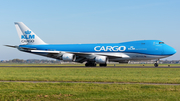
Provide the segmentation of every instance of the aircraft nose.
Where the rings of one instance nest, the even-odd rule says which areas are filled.
[[[173,48],[169,46],[165,46],[167,47],[164,47],[164,54],[167,55],[172,55],[176,53],[176,50]]]

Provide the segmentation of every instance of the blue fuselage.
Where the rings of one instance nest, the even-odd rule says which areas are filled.
[[[176,53],[176,50],[173,48],[165,44],[161,41],[157,40],[143,40],[141,41],[135,41],[119,43],[115,43],[97,44],[54,44],[36,45],[20,45],[20,47],[29,48],[34,48],[38,50],[56,51],[76,52],[89,53],[115,53],[113,52],[120,53],[136,53],[150,55],[158,55],[162,56],[163,55],[168,56],[172,55]]]

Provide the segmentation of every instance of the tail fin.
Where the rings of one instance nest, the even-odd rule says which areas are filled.
[[[23,45],[27,44],[27,45],[42,44],[47,44],[42,40],[31,30],[22,22],[15,22],[15,26],[20,39],[21,44]]]

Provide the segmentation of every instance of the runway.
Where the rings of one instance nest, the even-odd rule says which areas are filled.
[[[180,68],[180,66],[162,66],[158,67],[150,66],[114,66],[100,67],[99,66],[93,67],[77,66],[0,66],[1,67],[35,67],[33,68],[37,67],[48,68]]]
[[[79,83],[94,84],[134,84],[149,85],[172,85],[175,86],[173,85],[177,86],[180,85],[180,84],[175,84],[161,83],[140,83],[126,82],[128,83],[124,82],[81,82],[67,81],[0,81],[1,82],[11,82],[26,83]]]

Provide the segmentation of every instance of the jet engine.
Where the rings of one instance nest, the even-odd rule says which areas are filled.
[[[108,60],[106,56],[99,56],[95,57],[95,59],[96,63],[105,64],[106,64]]]
[[[65,61],[75,61],[76,60],[76,56],[73,54],[66,53],[62,55],[62,60]]]

